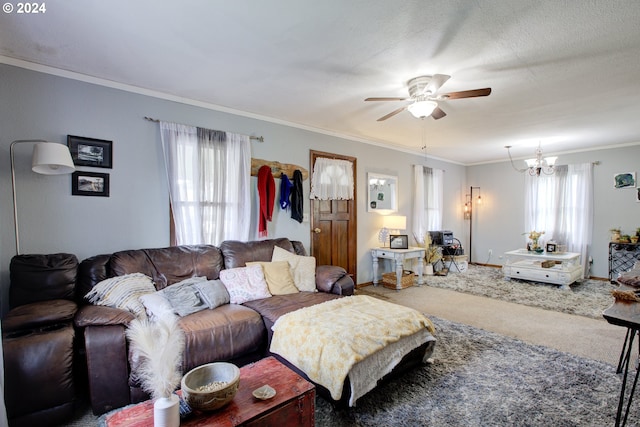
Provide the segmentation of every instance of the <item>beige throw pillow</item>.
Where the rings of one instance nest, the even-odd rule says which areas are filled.
[[[315,257],[297,255],[279,247],[275,246],[272,257],[272,261],[287,261],[291,269],[295,285],[299,291],[317,292],[315,280],[316,265],[316,261]]]
[[[261,265],[263,269],[265,278],[270,292],[273,295],[285,295],[299,292],[298,288],[296,287],[290,271],[290,267],[288,261],[281,261],[277,262],[247,262],[246,266],[257,265]]]

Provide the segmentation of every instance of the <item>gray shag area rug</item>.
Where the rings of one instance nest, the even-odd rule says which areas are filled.
[[[563,289],[557,285],[513,279],[509,280],[505,279],[500,268],[473,265],[469,265],[468,269],[461,273],[450,273],[446,276],[425,276],[426,285],[430,286],[458,291],[551,310],[594,318],[602,319],[602,311],[611,305],[613,298],[610,291],[616,288],[608,281],[588,279],[571,285],[569,289]]]
[[[380,386],[359,400],[355,408],[336,409],[320,396],[316,401],[316,426],[456,426],[460,427],[493,426],[605,426],[614,424],[622,376],[615,373],[615,367],[593,360],[581,358],[544,347],[528,345],[518,340],[439,318],[432,318],[437,330],[436,336],[438,340],[432,363],[414,370],[386,384]],[[640,425],[640,405],[633,405],[627,425]]]
[[[439,318],[432,317],[438,341],[431,363],[414,369],[391,381],[379,386],[359,400],[355,408],[337,408],[321,397],[316,398],[316,426],[427,426],[431,427],[538,426],[606,426],[614,424],[622,378],[612,365],[575,356],[545,347],[530,345],[518,340]],[[98,418],[91,415],[88,408],[69,426],[83,427],[100,425]],[[633,405],[627,425],[640,425],[640,405]]]

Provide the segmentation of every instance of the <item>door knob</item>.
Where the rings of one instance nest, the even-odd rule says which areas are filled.
[[[316,234],[321,233],[321,229],[320,228],[316,228],[313,230]]]

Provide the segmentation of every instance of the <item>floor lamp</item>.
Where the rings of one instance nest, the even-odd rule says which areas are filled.
[[[56,175],[72,173],[75,169],[71,155],[67,146],[42,140],[14,140],[10,146],[11,170],[12,185],[13,205],[16,254],[20,256],[18,218],[16,193],[15,176],[14,145],[24,143],[34,143],[32,158],[32,171],[44,175]]]
[[[481,203],[480,187],[470,187],[469,203],[467,215],[470,221],[469,230],[469,264],[473,263],[472,262],[472,243],[473,221],[473,209],[474,189],[478,189],[478,193],[476,206]]]

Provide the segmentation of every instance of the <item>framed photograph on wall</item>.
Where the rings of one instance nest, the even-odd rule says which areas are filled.
[[[105,173],[100,173],[80,171],[77,171],[72,174],[72,195],[89,196],[109,197],[109,174]]]
[[[636,187],[636,172],[627,172],[625,173],[618,173],[614,175],[614,188],[632,188]]]
[[[390,235],[390,249],[408,249],[408,235]]]
[[[112,160],[113,154],[112,150],[113,142],[111,141],[68,135],[67,140],[68,147],[72,156],[73,161],[76,166],[87,166],[105,168],[112,168]]]

